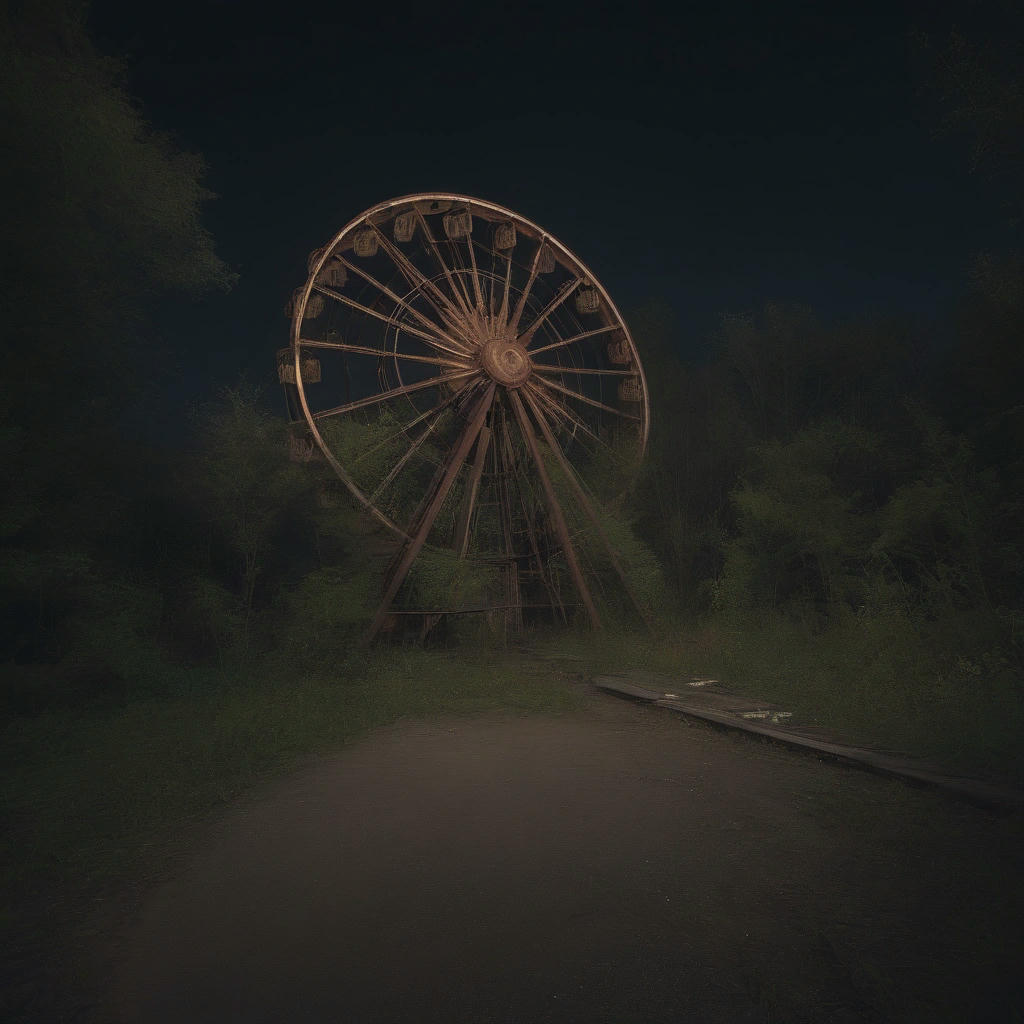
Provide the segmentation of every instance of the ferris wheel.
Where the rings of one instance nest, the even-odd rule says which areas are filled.
[[[647,383],[636,345],[612,299],[590,270],[564,244],[532,221],[495,203],[451,193],[422,193],[383,202],[358,215],[309,257],[307,278],[290,300],[291,344],[278,355],[278,372],[297,431],[292,439],[297,458],[322,458],[357,500],[398,542],[367,637],[372,640],[393,611],[411,568],[426,544],[491,566],[496,583],[488,601],[521,625],[524,611],[543,607],[565,617],[567,605],[580,607],[593,627],[602,624],[580,540],[582,531],[598,538],[603,556],[632,597],[627,574],[603,524],[601,507],[628,486],[646,449],[650,418]],[[566,596],[565,578],[578,601]],[[419,610],[436,616],[446,609]]]

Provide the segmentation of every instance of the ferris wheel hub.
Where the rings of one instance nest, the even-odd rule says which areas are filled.
[[[526,349],[517,341],[497,339],[485,343],[481,348],[479,360],[483,369],[496,383],[509,387],[519,387],[528,379],[532,371],[532,364]]]

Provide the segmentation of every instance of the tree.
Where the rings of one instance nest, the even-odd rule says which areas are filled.
[[[225,390],[219,402],[206,410],[199,423],[199,449],[190,488],[202,513],[206,515],[233,568],[229,574],[240,614],[239,629],[243,648],[248,648],[258,580],[265,573],[275,534],[286,518],[309,517],[316,506],[316,479],[290,461],[286,453],[287,429],[285,422],[259,407],[259,391],[243,383]],[[209,597],[211,585],[202,590]]]
[[[884,443],[877,434],[832,418],[803,430],[786,442],[774,442],[753,448],[750,471],[733,493],[737,521],[736,532],[726,546],[725,567],[715,586],[716,601],[722,609],[786,608],[822,618],[841,605],[857,607],[862,602],[871,542],[874,538],[877,504],[873,493],[880,463],[885,461]]]
[[[212,239],[201,223],[201,206],[211,196],[200,183],[205,169],[201,157],[181,150],[167,137],[151,129],[120,84],[117,64],[97,53],[85,33],[82,5],[71,0],[46,0],[38,3],[7,3],[0,14],[0,116],[6,153],[0,164],[0,195],[6,243],[0,251],[5,372],[4,407],[15,423],[51,434],[77,431],[102,420],[123,405],[124,386],[137,384],[135,374],[153,358],[152,338],[145,333],[146,314],[154,300],[169,293],[194,293],[229,285],[233,277],[215,254]]]
[[[128,564],[119,541],[132,530],[127,496],[138,489],[139,455],[116,431],[129,396],[149,381],[156,352],[149,317],[160,299],[228,286],[232,279],[201,222],[203,161],[150,128],[121,84],[117,64],[97,53],[84,29],[84,5],[71,0],[6,3],[0,11],[0,217],[5,229],[0,255],[0,329],[4,368],[0,381],[0,623],[4,628],[0,657],[26,665],[67,663],[66,679],[91,659],[95,678],[136,672],[159,626],[159,594],[136,565]]]
[[[918,51],[924,59],[926,87],[938,102],[939,132],[968,137],[972,167],[985,174],[1007,190],[1017,216],[1024,212],[1024,76],[1024,17],[1018,4],[1002,2],[976,6],[967,31],[953,27],[944,43],[937,45],[924,34],[917,38]]]

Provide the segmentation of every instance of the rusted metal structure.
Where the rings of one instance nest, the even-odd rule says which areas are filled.
[[[323,458],[364,509],[397,538],[381,601],[365,638],[371,642],[398,611],[421,614],[428,625],[444,613],[463,611],[458,593],[442,608],[410,608],[402,603],[403,586],[424,546],[442,547],[487,568],[491,585],[480,610],[500,611],[513,629],[535,612],[567,617],[567,607],[581,608],[594,628],[601,624],[581,543],[597,548],[629,595],[627,575],[602,523],[600,504],[628,483],[646,448],[650,416],[647,384],[634,340],[611,298],[590,270],[558,240],[533,222],[497,204],[456,194],[432,193],[406,196],[376,205],[352,220],[309,259],[307,279],[287,304],[292,323],[290,346],[278,353],[278,368],[293,425],[292,452],[297,459]]]

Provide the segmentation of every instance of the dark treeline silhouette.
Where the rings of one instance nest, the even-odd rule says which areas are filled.
[[[911,631],[938,641],[954,660],[985,672],[1021,672],[1024,635],[1022,576],[1024,549],[1024,408],[1019,390],[1024,371],[1024,265],[1017,245],[1023,201],[1024,95],[1020,78],[1021,17],[1008,7],[1001,10],[1002,31],[970,40],[955,32],[947,40],[914,39],[923,87],[940,133],[965,136],[974,168],[1006,202],[1006,223],[995,226],[1002,248],[963,257],[968,270],[954,313],[937,338],[934,325],[879,315],[841,324],[825,323],[810,309],[774,304],[746,316],[724,316],[709,359],[698,366],[683,366],[673,359],[671,313],[655,307],[638,318],[657,413],[652,454],[642,486],[641,530],[663,559],[687,609],[742,618],[765,612],[801,621],[820,633],[848,618],[900,615]]]
[[[256,778],[399,716],[496,707],[565,709],[576,699],[556,661],[457,653],[354,655],[355,644],[380,598],[380,570],[390,551],[324,465],[293,463],[270,350],[266,382],[224,381],[216,397],[198,396],[180,443],[156,445],[148,428],[162,384],[189,355],[188,340],[161,335],[161,309],[234,284],[203,224],[203,160],[150,128],[123,87],[122,69],[92,47],[77,0],[16,0],[0,8],[0,196],[4,243],[0,248],[0,710],[5,893],[0,985],[3,1019],[68,1020],[89,1012],[69,975],[100,937],[92,915],[117,913],[105,894],[198,815],[235,798]],[[966,134],[979,171],[1006,195],[1009,223],[989,253],[965,256],[963,294],[938,333],[922,321],[878,315],[838,324],[806,307],[778,304],[722,319],[700,362],[685,362],[671,309],[654,303],[628,317],[648,374],[654,420],[649,451],[628,504],[608,511],[604,526],[658,620],[654,638],[571,636],[549,641],[607,672],[611,661],[681,674],[705,672],[854,738],[1024,780],[1019,734],[1024,727],[1024,265],[1014,245],[1022,203],[1020,61],[1004,60],[1000,40],[975,44],[956,37],[935,47],[922,41],[944,125]],[[410,582],[425,607],[475,590],[474,568],[433,555],[419,560]],[[595,538],[580,535],[580,549],[597,563]]]
[[[2,507],[3,574],[0,589],[7,694],[13,702],[45,703],[85,689],[100,693],[117,677],[126,682],[152,661],[150,642],[165,615],[153,576],[158,524],[148,521],[164,480],[153,454],[126,441],[131,415],[144,407],[169,358],[156,344],[151,315],[162,299],[227,286],[231,279],[200,222],[202,161],[149,128],[119,84],[118,66],[96,53],[83,28],[81,5],[53,0],[39,4],[7,4],[0,15],[0,116],[6,143],[0,174],[5,242],[2,251],[4,361],[0,410],[0,446],[4,465]]]
[[[926,622],[970,610],[991,615],[991,626],[1016,649],[1021,592],[1022,408],[1012,380],[1019,379],[1021,308],[995,307],[989,298],[975,293],[966,307],[953,349],[941,354],[912,326],[882,320],[836,327],[820,323],[808,309],[770,306],[753,316],[724,320],[714,359],[699,367],[683,367],[663,353],[651,359],[658,417],[652,454],[642,484],[640,528],[664,560],[686,606],[695,612],[773,609],[823,626],[847,614],[866,614],[897,608]],[[639,328],[649,341],[658,329]]]
[[[297,666],[342,655],[374,602],[372,554],[360,517],[317,471],[288,461],[284,420],[270,412],[259,388],[237,383],[194,414],[190,446],[169,452],[132,442],[124,426],[146,403],[145,380],[174,357],[157,346],[150,314],[164,299],[232,284],[201,223],[203,162],[150,129],[119,86],[117,68],[93,50],[72,5],[55,2],[5,10],[2,39],[2,119],[16,155],[0,171],[9,241],[2,251],[4,364],[0,450],[5,472],[0,518],[0,613],[6,713],[20,716],[58,707],[114,703],[196,685],[203,669],[222,670],[256,656],[283,652]],[[930,644],[964,677],[996,676],[1020,688],[1023,629],[1024,408],[1020,399],[1024,295],[1017,256],[1008,250],[977,258],[949,336],[940,347],[918,323],[878,317],[834,325],[804,307],[772,305],[749,315],[724,317],[705,362],[685,366],[676,358],[670,310],[652,306],[631,318],[650,380],[656,427],[631,514],[636,533],[656,552],[683,617],[797,623],[825,646],[834,631],[897,622],[885,643]],[[973,67],[982,57],[957,45],[941,50],[942,66]],[[953,108],[962,124],[974,101],[969,96]]]

